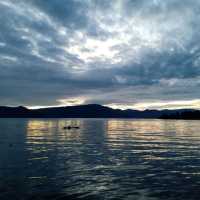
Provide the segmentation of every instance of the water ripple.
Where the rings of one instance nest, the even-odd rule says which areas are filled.
[[[1,132],[0,137],[0,199],[68,199],[146,199],[150,200],[157,199],[163,199],[178,200],[189,199],[194,200],[199,198],[200,192],[199,188],[200,180],[200,126],[198,121],[143,120],[103,119],[45,119],[37,120],[15,119],[0,119]],[[66,130],[62,128],[69,125],[74,126],[79,126],[81,129],[73,130]]]

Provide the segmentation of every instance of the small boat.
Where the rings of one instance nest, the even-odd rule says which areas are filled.
[[[79,129],[81,127],[75,126],[67,126],[63,127],[64,130],[69,129],[67,130],[74,129]]]

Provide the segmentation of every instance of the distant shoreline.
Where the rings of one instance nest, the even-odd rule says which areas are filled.
[[[113,118],[120,119],[148,119],[183,120],[200,120],[200,111],[198,110],[189,109],[167,110],[168,109],[162,110],[146,110],[142,111],[138,110],[133,110],[129,109],[127,110],[115,109],[108,107],[96,104],[89,104],[87,105],[83,105],[63,107],[42,108],[38,109],[29,109],[23,106],[15,107],[0,106],[0,118],[42,118],[40,119],[47,118],[94,118],[98,119],[103,118],[109,119]]]
[[[27,120],[31,119],[35,120],[36,119],[53,119],[51,120],[56,119],[71,119],[75,120],[82,119],[111,119],[115,120],[113,119],[122,120],[154,120],[171,121],[185,121],[183,120],[188,121],[199,121],[200,119],[182,119],[178,118],[178,119],[173,118],[169,119],[159,118],[122,118],[106,117],[108,118],[104,117],[98,117],[94,118],[88,117],[4,117],[0,116],[0,119],[29,119]]]

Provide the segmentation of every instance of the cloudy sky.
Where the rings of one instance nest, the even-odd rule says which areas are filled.
[[[200,108],[200,0],[47,0],[0,0],[0,104],[13,106],[23,105],[32,107],[70,105],[78,104],[97,103],[114,107],[143,109],[148,108]]]

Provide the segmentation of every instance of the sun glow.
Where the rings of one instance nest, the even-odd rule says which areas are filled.
[[[72,106],[84,104],[85,100],[85,98],[83,97],[77,97],[79,98],[74,98],[60,99],[58,101],[60,106]]]

